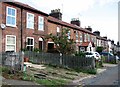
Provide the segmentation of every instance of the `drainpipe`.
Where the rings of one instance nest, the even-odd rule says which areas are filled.
[[[23,48],[23,44],[22,46],[23,42],[22,38],[23,36],[23,29],[22,26],[23,28],[22,23],[23,22],[22,19],[23,15],[22,17],[23,9],[21,6],[21,52]]]
[[[1,25],[0,27],[0,50],[2,53],[2,31]],[[1,9],[0,16],[0,25],[2,24],[2,2],[0,2],[0,11]]]

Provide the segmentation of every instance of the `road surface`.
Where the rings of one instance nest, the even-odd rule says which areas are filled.
[[[120,78],[119,80],[120,76],[119,78],[120,74],[119,76],[120,72],[119,74],[120,70],[120,62],[119,65],[115,66],[112,67],[112,63],[110,68],[109,66],[106,70],[107,71],[105,71],[102,73],[97,75],[96,77],[84,79],[82,82],[84,86],[88,85],[91,86],[89,85],[94,86],[92,85],[97,86],[99,86],[97,85],[104,87],[105,86],[112,87],[110,86],[116,87],[120,87],[120,82],[119,84]]]

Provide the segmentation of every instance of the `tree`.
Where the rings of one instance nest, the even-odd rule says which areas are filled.
[[[54,43],[56,47],[55,49],[60,53],[65,54],[72,54],[74,51],[74,43],[73,39],[68,39],[68,35],[69,29],[65,28],[61,29],[61,32],[56,35],[58,36],[53,35],[52,33],[46,36],[46,39],[52,39],[52,40]]]

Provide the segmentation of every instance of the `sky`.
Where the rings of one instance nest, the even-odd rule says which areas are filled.
[[[39,10],[49,14],[53,9],[61,9],[62,14],[62,20],[66,22],[70,23],[71,19],[74,18],[79,18],[79,19],[81,23],[81,27],[85,28],[86,27],[91,26],[92,30],[95,31],[97,30],[100,31],[100,35],[103,36],[107,36],[109,40],[110,39],[115,41],[115,44],[118,40],[118,4],[119,0],[15,0],[26,4],[27,4]]]

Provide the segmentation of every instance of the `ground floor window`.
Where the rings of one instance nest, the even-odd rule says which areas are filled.
[[[6,35],[6,51],[12,51],[16,52],[16,36],[14,35]]]
[[[27,41],[26,47],[28,49],[26,50],[33,51],[34,47],[34,38],[32,37],[27,37],[26,41]]]

